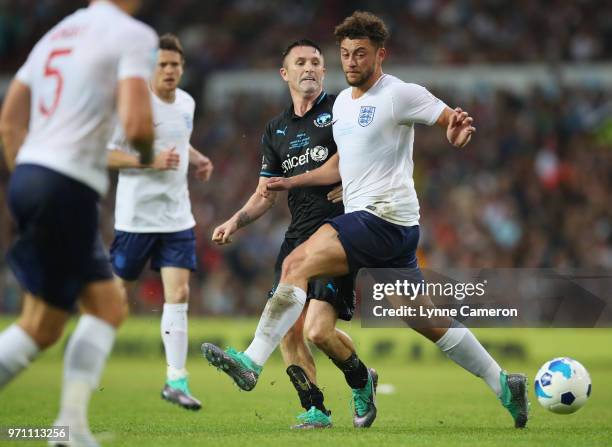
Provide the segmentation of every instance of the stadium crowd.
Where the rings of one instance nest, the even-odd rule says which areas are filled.
[[[332,28],[355,9],[369,10],[380,15],[390,27],[391,37],[388,47],[396,64],[452,64],[578,61],[600,61],[612,58],[612,4],[595,0],[566,1],[562,0],[529,1],[473,0],[397,0],[381,2],[370,0],[343,1],[300,0],[289,3],[276,0],[178,0],[172,1],[146,0],[140,17],[160,32],[176,32],[183,41],[192,72],[200,76],[217,69],[238,69],[275,66],[285,41],[304,36],[316,37],[325,47],[334,46]],[[39,37],[62,17],[76,8],[85,4],[85,0],[7,0],[0,3],[0,66],[7,70],[16,69]]]
[[[453,150],[440,130],[418,126],[415,144],[415,179],[421,205],[422,236],[419,256],[423,267],[612,267],[612,218],[609,195],[612,190],[612,163],[609,100],[610,92],[591,87],[569,89],[559,86],[520,96],[510,92],[486,89],[468,98],[452,91],[433,91],[451,106],[460,105],[474,116],[478,134],[466,150]],[[272,281],[274,262],[289,216],[282,197],[274,209],[257,222],[240,231],[232,245],[220,249],[210,242],[211,231],[240,207],[256,187],[260,165],[259,141],[266,121],[287,105],[258,95],[235,96],[227,105],[205,110],[200,93],[207,74],[217,69],[276,68],[280,49],[289,36],[319,36],[331,52],[331,29],[340,19],[358,7],[376,12],[378,2],[293,2],[289,9],[281,2],[248,0],[199,2],[195,0],[148,1],[142,17],[160,32],[177,30],[187,50],[188,70],[184,85],[200,105],[191,144],[212,158],[216,168],[211,183],[203,184],[190,179],[193,210],[197,223],[199,268],[192,285],[191,311],[209,314],[259,314]],[[612,6],[593,1],[502,2],[495,0],[467,1],[415,0],[385,2],[384,19],[391,25],[392,39],[389,45],[395,63],[454,64],[546,61],[597,61],[612,57]],[[11,0],[0,5],[0,74],[11,75],[25,57],[33,42],[59,18],[83,2]],[[0,312],[18,310],[19,290],[2,257],[0,264]],[[0,252],[6,253],[13,231],[6,204],[7,170],[0,167]],[[156,275],[148,273],[132,308],[160,307],[162,289]],[[107,245],[112,240],[113,190],[104,203],[102,227]]]

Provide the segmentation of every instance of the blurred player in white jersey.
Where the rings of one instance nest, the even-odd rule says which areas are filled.
[[[0,119],[0,127],[7,163],[12,172],[8,195],[9,208],[18,225],[19,235],[8,255],[8,262],[25,291],[22,314],[19,320],[0,334],[0,388],[4,386],[27,366],[40,352],[53,344],[61,337],[66,321],[77,302],[82,314],[65,350],[61,407],[55,425],[70,427],[70,445],[98,445],[88,429],[87,409],[92,390],[96,388],[114,340],[116,330],[126,315],[125,297],[113,276],[98,230],[98,200],[107,190],[106,147],[117,111],[130,143],[138,150],[142,164],[152,162],[153,122],[147,82],[152,72],[157,41],[155,31],[129,16],[139,8],[140,0],[98,1],[70,15],[49,31],[36,45],[10,85]]]
[[[155,161],[151,167],[143,166],[139,161],[137,154],[129,145],[119,125],[109,145],[109,167],[120,170],[116,199],[115,222],[115,237],[111,247],[111,260],[114,271],[128,291],[132,290],[146,263],[150,261],[152,269],[161,272],[165,301],[161,322],[161,335],[165,349],[167,366],[167,380],[162,392],[162,398],[190,410],[199,410],[202,404],[190,394],[185,367],[188,347],[187,328],[187,314],[189,291],[189,275],[196,267],[195,221],[192,215],[187,182],[187,173],[190,164],[194,165],[197,178],[203,181],[209,180],[213,167],[211,161],[190,145],[195,105],[193,97],[177,87],[183,74],[184,62],[183,49],[177,37],[171,34],[160,36],[156,68],[150,83],[152,91],[153,117],[156,134],[154,143]]]
[[[389,34],[381,19],[369,13],[356,12],[336,27],[335,34],[340,47],[342,65],[349,87],[339,94],[333,108],[333,133],[339,152],[323,166],[298,176],[272,179],[266,187],[274,191],[298,187],[333,184],[341,179],[346,214],[331,219],[286,258],[283,265],[280,283],[284,285],[270,300],[261,318],[251,348],[257,347],[258,358],[267,358],[278,345],[276,334],[284,334],[301,312],[305,287],[310,278],[321,276],[339,276],[365,268],[397,268],[412,269],[421,277],[416,258],[416,250],[419,238],[419,205],[414,187],[412,154],[414,137],[414,124],[436,125],[446,130],[447,139],[455,147],[466,147],[475,131],[472,118],[459,108],[452,110],[421,86],[407,83],[382,72],[382,63],[386,57],[385,42]],[[482,378],[512,415],[516,428],[526,426],[528,407],[525,376],[521,374],[506,374],[469,330],[459,322],[446,318],[418,331],[436,344],[446,355],[465,369]],[[376,414],[373,386],[364,390],[365,409],[361,419],[367,419]],[[242,366],[241,373],[256,380],[255,372]]]

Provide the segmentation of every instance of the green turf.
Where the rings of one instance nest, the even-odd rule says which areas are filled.
[[[322,356],[318,356],[320,385],[324,387],[327,405],[333,412],[334,428],[322,431],[294,432],[288,429],[301,409],[281,363],[275,360],[267,365],[256,389],[251,392],[240,392],[227,377],[210,367],[196,355],[189,358],[192,393],[203,400],[203,409],[198,413],[189,412],[162,401],[159,395],[164,379],[164,359],[157,354],[127,355],[116,354],[111,358],[99,391],[94,394],[90,413],[91,427],[105,446],[188,446],[192,445],[257,446],[315,445],[336,446],[370,445],[399,446],[579,446],[612,445],[612,360],[610,354],[611,331],[481,330],[477,334],[492,344],[510,339],[519,341],[526,348],[525,359],[501,360],[508,369],[524,371],[532,378],[543,360],[562,354],[579,358],[590,371],[593,382],[593,394],[586,406],[574,415],[561,416],[548,413],[533,401],[532,416],[527,430],[514,430],[510,417],[482,382],[436,354],[425,342],[420,360],[410,359],[411,343],[420,346],[422,339],[408,331],[397,329],[393,331],[361,330],[354,325],[349,327],[368,364],[379,369],[380,383],[395,385],[395,394],[378,396],[379,416],[372,429],[356,431],[352,428],[349,392],[339,372]],[[57,410],[61,369],[59,350],[49,352],[0,394],[0,426],[49,426]],[[254,329],[254,321],[192,321],[192,338],[227,335],[227,341],[242,340]],[[159,346],[157,321],[153,319],[132,319],[119,336],[124,341],[138,335],[142,342]],[[377,347],[377,341],[398,341],[390,350]],[[22,441],[12,445],[24,446],[29,444]],[[12,444],[0,441],[0,446]]]

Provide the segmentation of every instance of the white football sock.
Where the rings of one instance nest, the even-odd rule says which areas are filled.
[[[0,389],[27,367],[40,351],[36,343],[16,322],[0,333]]]
[[[64,371],[61,404],[59,420],[63,422],[68,422],[77,426],[87,426],[87,409],[92,391],[98,386],[103,369],[114,342],[116,331],[114,327],[101,319],[91,315],[81,316],[74,332],[71,336],[64,355]]]
[[[294,324],[301,313],[306,301],[307,296],[305,291],[290,284],[279,284],[273,296],[268,300],[261,317],[253,340],[245,353],[253,362],[262,367],[269,357],[279,344],[282,338]]]
[[[477,376],[482,378],[495,394],[499,397],[501,393],[500,375],[501,369],[497,363],[478,341],[471,331],[462,324],[454,320],[453,323],[446,333],[435,343],[446,355],[456,363],[468,371]]]
[[[172,378],[176,376],[177,371],[183,371],[185,367],[188,349],[187,322],[187,317],[188,303],[183,303],[173,304],[165,303],[163,309],[161,324],[161,334],[165,350],[166,360],[168,368],[168,380],[177,380]]]

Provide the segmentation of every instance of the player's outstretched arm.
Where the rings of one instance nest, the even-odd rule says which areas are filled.
[[[145,165],[149,165],[154,161],[153,152],[153,141],[154,137],[152,111],[150,94],[145,80],[141,78],[127,78],[119,81],[118,92],[118,114],[128,143],[140,153],[140,162]]]
[[[275,177],[271,178],[267,185],[267,190],[272,191],[280,191],[287,190],[298,187],[332,185],[341,181],[339,169],[339,156],[337,152],[324,164],[320,167],[311,171],[295,176],[287,178],[281,177]]]
[[[189,160],[190,164],[195,166],[196,169],[195,174],[197,179],[205,182],[209,180],[211,176],[214,169],[214,166],[211,160],[206,156],[201,153],[192,146],[190,146],[189,153]]]
[[[458,107],[453,110],[447,107],[444,110],[436,122],[440,126],[446,128],[446,133],[448,141],[454,146],[459,148],[463,148],[470,142],[472,135],[477,129],[473,126],[473,118],[469,114]]]
[[[5,98],[0,117],[0,141],[4,149],[4,155],[7,166],[10,171],[14,170],[16,156],[28,133],[30,112],[30,98],[31,94],[30,89],[27,85],[15,79],[11,83]]]
[[[174,147],[162,151],[156,155],[152,164],[148,165],[142,164],[139,157],[120,149],[115,149],[109,150],[107,161],[109,169],[143,168],[150,168],[158,170],[177,170],[180,163],[180,157],[175,148]]]
[[[269,179],[265,177],[260,177],[256,192],[252,195],[242,208],[238,211],[228,220],[214,229],[212,241],[220,245],[228,244],[232,242],[231,235],[241,228],[255,221],[269,210],[274,204],[276,200],[276,193],[269,193],[265,198],[259,191],[265,188],[266,184],[268,183]]]

